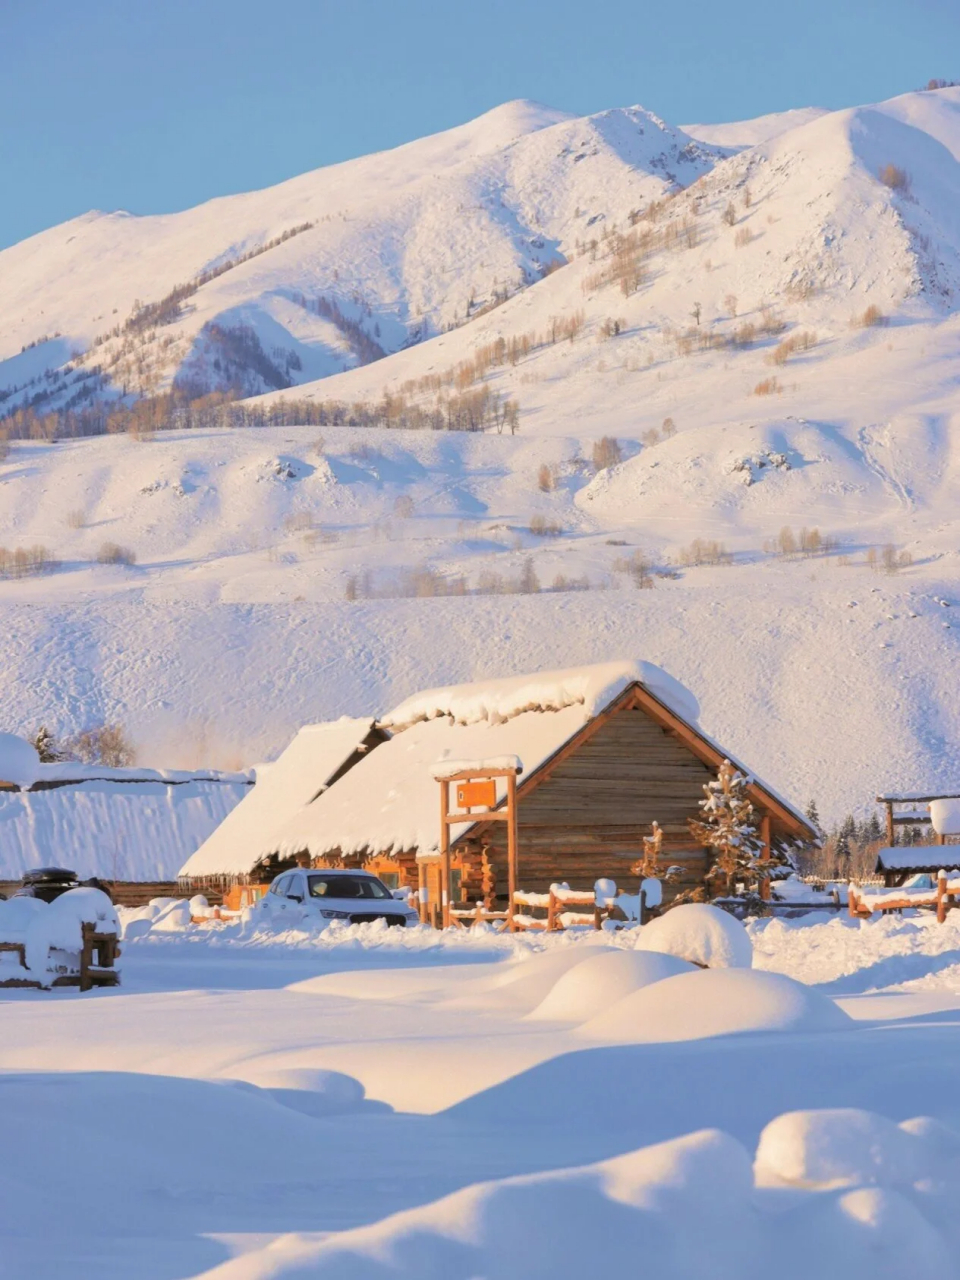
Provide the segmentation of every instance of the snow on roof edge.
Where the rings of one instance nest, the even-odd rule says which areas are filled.
[[[409,697],[379,720],[381,726],[399,732],[420,721],[444,717],[465,725],[486,721],[492,724],[501,723],[528,711],[557,711],[580,703],[589,717],[594,716],[633,683],[639,683],[688,723],[695,725],[699,717],[699,706],[694,695],[674,678],[654,664],[638,660],[623,660],[430,689]]]

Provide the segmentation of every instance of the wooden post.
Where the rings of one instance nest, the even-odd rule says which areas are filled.
[[[893,818],[893,801],[885,801],[886,813],[886,830],[888,846],[892,847],[896,844],[895,837],[895,830]]]
[[[508,908],[506,914],[508,926],[513,928],[514,896],[517,890],[517,774],[523,770],[519,760],[515,766],[468,767],[459,772],[435,777],[441,787],[438,879],[440,883],[437,906],[442,909],[441,925],[445,927],[451,922],[451,826],[504,821],[507,825],[508,863]],[[492,909],[493,903],[486,900],[495,893],[491,865],[485,849],[481,856],[484,863],[484,892],[487,907]],[[505,778],[507,791],[505,802],[498,803],[496,797],[496,780]],[[455,799],[451,803],[449,787],[452,783],[457,785]],[[421,863],[421,886],[424,875]]]
[[[440,798],[441,820],[440,843],[441,919],[442,928],[447,928],[450,923],[450,860],[448,815],[449,811],[449,782],[443,778],[440,783]]]
[[[423,860],[418,858],[417,860],[418,876],[418,911],[421,924],[428,924],[427,912],[426,893],[427,884],[426,877],[426,869]]]
[[[937,881],[937,917],[938,923],[944,923],[946,919],[947,907],[946,895],[947,875],[945,869],[939,869]]]
[[[771,856],[771,820],[768,814],[761,818],[761,839],[762,843],[761,856],[761,861],[768,862]],[[760,881],[760,895],[763,901],[769,901],[771,894],[769,874],[762,874]]]
[[[508,928],[513,931],[514,897],[517,887],[518,856],[516,792],[516,772],[511,772],[507,777],[507,808],[508,812],[507,825],[508,851],[508,891],[509,895],[508,918]]]

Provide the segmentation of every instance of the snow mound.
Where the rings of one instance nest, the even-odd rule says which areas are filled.
[[[948,798],[931,801],[929,807],[932,826],[938,835],[955,835],[960,834],[960,799],[954,798]]]
[[[538,1006],[565,975],[596,959],[616,953],[614,949],[601,944],[590,944],[592,953],[587,960],[581,945],[547,950],[533,955],[521,953],[521,957],[509,964],[495,966],[492,973],[465,983],[459,995],[446,1002],[448,1008],[501,1010],[523,1016]]]
[[[694,967],[678,957],[650,952],[616,950],[592,956],[571,968],[561,976],[540,1004],[528,1015],[530,1019],[581,1022],[597,1015],[636,991],[667,978],[686,972],[694,972]]]
[[[643,661],[620,661],[428,690],[412,696],[382,718],[381,725],[398,730],[420,721],[449,717],[458,724],[500,723],[528,711],[560,711],[571,706],[582,705],[587,716],[593,716],[632,683],[638,682],[691,724],[699,718],[699,707],[694,696],[675,679],[657,666]]]
[[[637,1043],[683,1041],[745,1032],[774,1031],[825,1032],[852,1025],[851,1019],[829,998],[782,975],[734,969],[679,974],[635,991],[579,1027],[575,1033],[588,1039],[619,1043]]]
[[[598,1242],[602,1242],[604,1273],[635,1273],[637,1258],[643,1259],[643,1272],[665,1280],[747,1275],[741,1263],[760,1243],[751,1200],[752,1184],[749,1154],[741,1144],[722,1132],[706,1130],[587,1166],[475,1184],[431,1204],[394,1214],[376,1223],[315,1240],[290,1234],[217,1269],[217,1274],[251,1280],[279,1277],[384,1280],[388,1277],[441,1277],[445,1280],[473,1280],[477,1277],[517,1280],[522,1276],[574,1277],[596,1270]],[[690,1231],[690,1221],[697,1221],[700,1230]]]
[[[30,743],[16,735],[8,733],[0,733],[0,781],[12,784],[24,789],[29,788],[38,778],[40,771],[40,760],[37,751]]]
[[[813,1273],[822,1280],[936,1280],[957,1274],[952,1255],[954,1178],[941,1187],[896,1190],[864,1183],[832,1193],[800,1185],[774,1212],[758,1213],[756,1189],[746,1148],[722,1131],[704,1130],[594,1164],[474,1184],[442,1199],[349,1231],[332,1233],[319,1240],[291,1233],[206,1274],[249,1280],[286,1277],[299,1280],[381,1280],[431,1276],[451,1280],[553,1276],[561,1280],[596,1271],[599,1241],[604,1275],[654,1275],[659,1280],[761,1280],[774,1274],[782,1280],[807,1280]],[[858,1114],[877,1134],[897,1127],[866,1112]]]
[[[751,968],[753,960],[753,947],[745,927],[730,914],[709,904],[691,903],[676,907],[641,928],[636,945],[638,950],[670,954],[707,968]]]
[[[276,1101],[316,1117],[329,1117],[351,1113],[363,1105],[366,1091],[362,1083],[354,1077],[338,1071],[313,1067],[283,1067],[255,1061],[248,1065],[244,1065],[242,1078],[237,1082],[240,1086],[250,1085],[270,1093]]]
[[[870,1185],[891,1186],[911,1184],[930,1174],[935,1154],[934,1146],[916,1133],[911,1132],[878,1115],[862,1110],[852,1108],[789,1112],[779,1116],[764,1128],[757,1151],[755,1168],[758,1182],[764,1185],[785,1185],[824,1190]]]

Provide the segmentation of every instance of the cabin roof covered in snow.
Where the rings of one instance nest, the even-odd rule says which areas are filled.
[[[388,729],[401,730],[419,721],[448,717],[456,724],[497,723],[511,719],[527,711],[553,712],[580,705],[589,720],[631,684],[640,683],[685,721],[694,722],[699,718],[699,707],[695,698],[685,687],[658,666],[642,661],[620,661],[483,681],[429,690],[409,697],[381,719],[380,723]]]
[[[374,727],[372,718],[351,719],[344,717],[336,721],[302,727],[275,763],[257,767],[257,781],[252,790],[181,868],[180,875],[192,876],[243,874],[251,870],[269,844],[271,837],[288,818],[317,797],[347,762],[364,744]]]
[[[444,772],[444,762],[487,761],[513,755],[522,760],[525,783],[596,716],[633,685],[641,685],[722,757],[722,750],[695,727],[697,702],[677,681],[650,663],[621,662],[437,689],[408,698],[379,722],[394,731],[392,738],[338,780],[335,785],[291,816],[284,826],[274,829],[260,853],[287,856],[306,850],[315,857],[337,850],[346,855],[414,850],[425,853],[437,850],[439,828],[437,771]],[[809,822],[761,782],[753,780],[808,831]],[[457,840],[477,819],[451,828],[451,840]],[[502,799],[507,785],[503,779],[498,781],[498,799]]]
[[[876,871],[931,871],[935,873],[941,868],[951,868],[960,865],[960,847],[955,847],[936,845],[914,845],[882,848],[877,852]]]

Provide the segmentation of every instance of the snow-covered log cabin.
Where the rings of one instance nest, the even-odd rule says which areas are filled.
[[[191,887],[228,879],[267,882],[289,864],[365,865],[392,887],[418,887],[422,876],[437,900],[440,820],[438,768],[443,762],[518,757],[524,767],[518,786],[519,883],[523,889],[544,892],[554,880],[588,890],[601,875],[626,884],[654,820],[663,828],[663,862],[684,868],[673,892],[701,883],[707,869],[707,854],[691,837],[687,820],[697,816],[704,786],[730,754],[697,727],[699,709],[693,695],[660,668],[641,662],[620,662],[436,689],[411,697],[378,721],[338,721],[352,728],[332,756],[310,763],[296,745],[311,734],[334,738],[335,725],[304,729],[268,774],[272,798],[259,785],[180,872]],[[503,904],[507,891],[506,824],[477,820],[451,828],[453,901]],[[817,839],[804,815],[739,764],[751,778],[749,790],[767,846],[788,846]],[[503,802],[506,783],[498,781],[498,804]],[[225,840],[228,826],[237,838]]]

